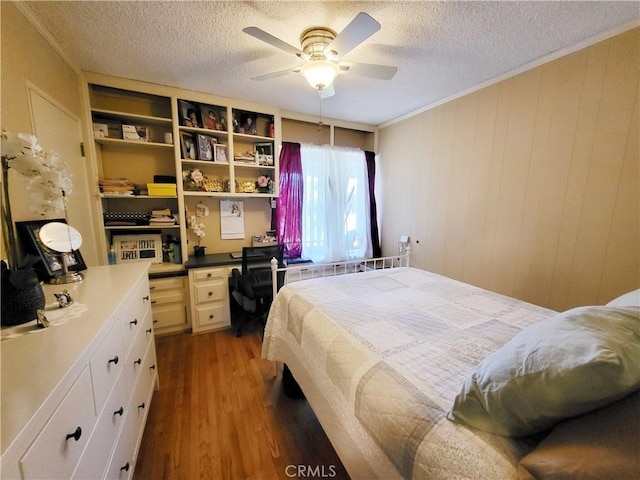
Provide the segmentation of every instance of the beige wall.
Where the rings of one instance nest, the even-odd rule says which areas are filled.
[[[81,118],[81,107],[78,75],[57,53],[29,22],[12,2],[2,1],[0,5],[1,27],[1,111],[0,124],[6,131],[33,133],[33,129],[28,96],[28,82],[72,115]],[[26,193],[23,187],[24,180],[12,174],[10,180],[11,203],[15,221],[39,219],[41,217],[28,211],[26,207]],[[69,197],[69,210],[82,210],[89,200],[81,194],[82,190],[79,183],[85,181],[81,172],[73,170],[74,193]],[[84,259],[89,263],[94,263],[94,254]],[[77,226],[85,231],[90,231],[89,225],[81,225]],[[4,245],[0,256],[4,257]],[[91,242],[90,236],[84,239]]]
[[[635,29],[380,130],[381,180],[383,184],[382,213],[382,241],[384,254],[394,253],[400,234],[409,234],[413,250],[412,265],[558,310],[582,304],[601,303],[621,293],[640,286],[639,205],[639,29]]]

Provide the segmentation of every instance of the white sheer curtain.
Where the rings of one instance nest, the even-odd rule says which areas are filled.
[[[370,227],[369,197],[365,156],[363,151],[350,148],[301,144],[301,153],[303,177],[302,239],[302,256],[317,262],[337,261],[371,257],[372,253]]]

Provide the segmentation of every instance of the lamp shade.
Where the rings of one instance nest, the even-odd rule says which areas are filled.
[[[315,60],[307,63],[301,68],[301,72],[308,82],[313,88],[320,89],[328,87],[339,73],[339,69],[337,65],[331,62],[322,60]]]

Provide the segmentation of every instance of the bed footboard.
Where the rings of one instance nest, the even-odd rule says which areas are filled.
[[[351,260],[336,262],[314,264],[312,263],[278,268],[278,264],[275,258],[271,260],[273,295],[274,298],[280,288],[289,283],[316,278],[325,277],[364,272],[369,270],[386,269],[410,266],[410,247],[408,247],[405,253],[401,255],[364,259]]]

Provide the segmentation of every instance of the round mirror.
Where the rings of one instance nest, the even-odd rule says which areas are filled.
[[[78,230],[65,223],[57,222],[51,222],[42,226],[39,231],[38,235],[44,246],[56,252],[71,252],[80,248],[82,241],[82,237]]]

